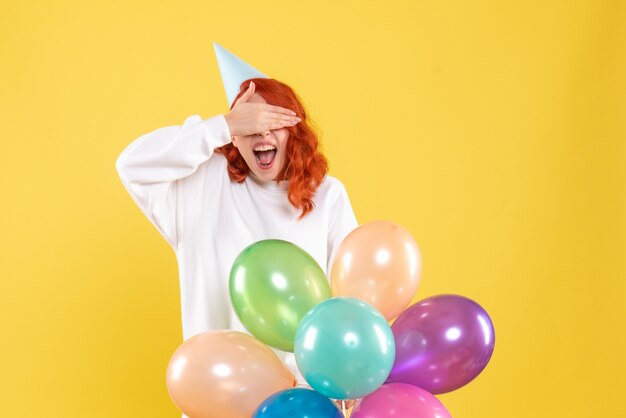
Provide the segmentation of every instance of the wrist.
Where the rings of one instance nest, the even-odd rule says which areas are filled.
[[[228,113],[224,113],[223,116],[228,126],[229,130],[231,133],[232,135],[232,121],[230,119],[230,114]]]

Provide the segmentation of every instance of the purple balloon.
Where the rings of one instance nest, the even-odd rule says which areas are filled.
[[[392,325],[396,346],[395,362],[387,382],[407,383],[424,389],[433,394],[440,394],[452,391],[465,385],[474,379],[486,366],[490,359],[494,349],[495,339],[494,327],[488,314],[480,305],[468,298],[456,295],[438,295],[419,301],[405,310]]]

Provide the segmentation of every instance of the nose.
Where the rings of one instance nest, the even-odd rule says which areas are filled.
[[[270,134],[270,131],[268,130],[260,132],[259,131],[258,135],[265,136]]]

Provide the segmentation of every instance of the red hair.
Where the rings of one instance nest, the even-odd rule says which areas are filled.
[[[312,199],[317,189],[323,180],[328,170],[328,161],[319,149],[318,136],[312,127],[305,110],[299,98],[292,88],[278,80],[266,78],[252,78],[241,83],[240,91],[233,102],[232,109],[240,97],[247,89],[252,80],[255,85],[255,92],[262,96],[267,103],[289,109],[295,112],[302,120],[294,126],[287,126],[289,134],[285,151],[286,155],[285,165],[274,181],[288,180],[288,199],[295,208],[302,210],[299,221],[316,207]],[[214,152],[223,154],[228,162],[228,173],[231,180],[240,183],[244,181],[248,175],[250,170],[239,151],[233,144],[231,143],[215,149]]]

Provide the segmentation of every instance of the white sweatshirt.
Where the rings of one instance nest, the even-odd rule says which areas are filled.
[[[228,287],[230,269],[235,259],[244,248],[257,241],[267,239],[283,239],[298,245],[314,258],[328,277],[337,248],[346,235],[358,226],[345,187],[337,178],[327,175],[314,196],[315,208],[300,221],[296,220],[301,211],[293,207],[286,197],[287,181],[262,183],[248,175],[243,184],[231,181],[227,172],[227,160],[222,154],[214,153],[215,148],[230,143],[230,131],[222,114],[204,120],[198,115],[189,116],[181,126],[167,126],[142,135],[124,149],[116,162],[116,168],[126,189],[142,211],[173,248],[178,262],[181,300],[183,340],[198,333],[214,329],[231,329],[249,333],[238,320],[230,301]],[[274,349],[277,354],[293,372],[300,384],[306,384],[296,365],[294,355]]]

